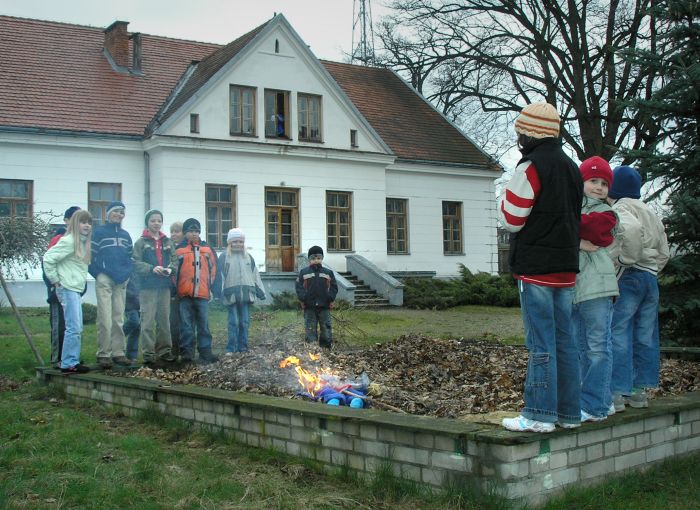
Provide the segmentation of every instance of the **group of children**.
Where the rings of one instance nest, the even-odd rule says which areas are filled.
[[[564,428],[578,427],[582,422],[603,420],[629,405],[633,407],[648,407],[645,389],[658,386],[660,352],[658,316],[659,295],[656,276],[668,261],[669,250],[663,225],[650,208],[640,200],[641,176],[633,167],[621,166],[612,171],[607,161],[597,155],[583,161],[579,168],[562,150],[559,135],[560,120],[555,108],[546,102],[525,106],[515,123],[523,156],[500,202],[501,220],[511,233],[511,267],[518,282],[529,358],[524,397],[525,407],[518,417],[503,419],[503,427],[515,431],[552,432],[557,424]]]
[[[228,307],[228,332],[227,353],[247,351],[251,304],[267,297],[255,260],[245,249],[245,233],[239,228],[230,229],[227,236],[227,248],[219,255],[200,237],[201,225],[194,217],[171,225],[170,238],[162,232],[163,216],[161,211],[152,209],[145,214],[143,235],[132,245],[130,234],[120,226],[125,215],[125,205],[116,200],[106,207],[106,222],[92,231],[92,214],[75,206],[68,209],[64,215],[67,228],[58,230],[43,258],[44,276],[49,295],[52,353],[51,364],[67,374],[87,372],[91,369],[80,361],[82,322],[81,295],[85,292],[88,273],[94,277],[97,303],[97,363],[103,369],[111,368],[113,364],[127,366],[136,362],[140,340],[144,366],[156,366],[177,361],[192,362],[197,348],[200,363],[210,363],[219,360],[212,350],[212,338],[208,323],[208,303],[213,296]],[[315,341],[320,325],[320,346],[331,348],[332,338],[329,309],[338,291],[333,271],[322,267],[323,250],[316,246],[309,250],[310,267],[301,270],[295,287],[304,311],[307,341]]]

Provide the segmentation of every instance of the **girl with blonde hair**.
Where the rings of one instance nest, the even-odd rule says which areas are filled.
[[[81,294],[85,287],[89,264],[91,260],[92,215],[87,211],[81,210],[73,214],[68,225],[66,234],[59,240],[57,244],[47,251],[43,258],[44,270],[49,281],[54,288],[64,313],[66,327],[60,366],[61,371],[66,374],[81,373],[89,372],[90,368],[80,362],[81,338],[83,323],[81,301]]]

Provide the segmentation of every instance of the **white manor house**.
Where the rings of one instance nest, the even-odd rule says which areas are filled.
[[[228,229],[237,226],[246,232],[246,245],[267,280],[292,281],[310,245],[320,245],[326,253],[325,263],[338,272],[380,272],[388,282],[404,274],[427,273],[442,277],[457,276],[460,263],[473,271],[496,273],[498,264],[494,179],[500,176],[501,167],[391,70],[318,60],[281,13],[224,46],[128,32],[128,22],[116,21],[106,29],[0,15],[0,216],[20,216],[51,212],[58,216],[72,204],[89,209],[97,221],[103,221],[105,206],[116,198],[127,204],[124,226],[135,241],[142,232],[144,212],[154,207],[164,212],[164,226],[193,217],[201,221],[204,239],[217,250],[224,248]],[[18,305],[44,305],[45,290],[38,271],[32,271],[29,280],[14,280],[12,289]]]

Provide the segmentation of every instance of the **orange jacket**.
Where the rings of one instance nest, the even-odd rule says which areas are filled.
[[[216,253],[203,241],[195,244],[184,241],[176,248],[177,264],[177,276],[176,283],[178,297],[191,297],[209,300],[213,281],[216,275]]]

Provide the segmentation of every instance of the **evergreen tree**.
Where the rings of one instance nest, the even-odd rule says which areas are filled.
[[[654,179],[656,189],[650,199],[662,199],[667,209],[664,220],[674,256],[660,276],[662,335],[669,343],[700,346],[700,79],[700,0],[667,0],[656,4],[656,15],[662,28],[660,50],[656,54],[636,52],[631,57],[661,73],[662,83],[650,100],[635,102],[639,122],[657,122],[660,128],[660,135],[651,148],[645,151],[632,151],[627,154],[638,161],[640,173],[648,179]]]

